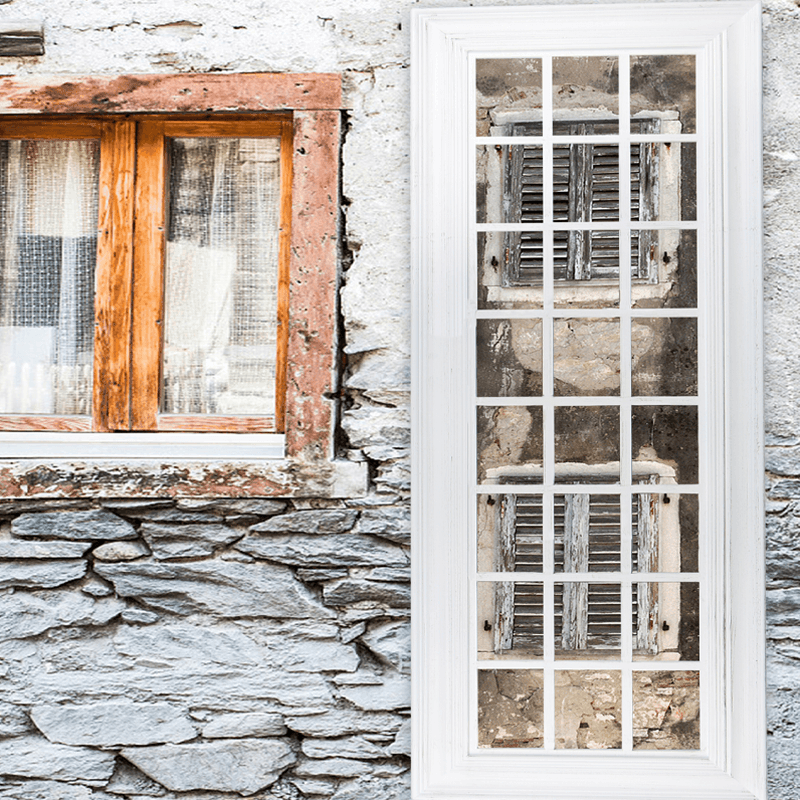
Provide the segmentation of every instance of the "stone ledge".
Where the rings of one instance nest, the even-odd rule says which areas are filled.
[[[224,460],[207,462],[185,461],[66,460],[27,460],[4,461],[0,469],[0,496],[10,499],[85,498],[268,497],[352,498],[366,496],[368,488],[367,463],[340,460],[328,461],[305,461],[286,459],[241,462]]]

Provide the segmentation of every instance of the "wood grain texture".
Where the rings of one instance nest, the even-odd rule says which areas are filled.
[[[7,431],[88,431],[92,430],[92,418],[81,416],[68,417],[24,415],[0,415],[0,430]]]
[[[164,127],[164,134],[169,137],[196,137],[241,138],[276,137],[281,135],[284,124],[287,120],[291,121],[291,116],[276,113],[257,117],[250,116],[246,118],[232,115],[221,119],[207,117],[200,119],[177,118],[168,116],[162,119]]]
[[[209,74],[49,77],[35,76],[0,78],[0,109],[8,112],[71,113],[139,113],[256,112],[299,109],[340,109],[342,102],[340,75],[330,74],[255,73],[251,74]]]
[[[93,400],[96,430],[128,430],[130,426],[130,365],[133,202],[135,159],[135,122],[127,120],[102,125],[98,246],[95,307],[95,358]]]
[[[35,56],[44,54],[44,32],[43,23],[39,20],[7,20],[0,23],[0,56]]]
[[[133,260],[131,363],[131,430],[151,430],[157,427],[161,370],[163,319],[163,275],[166,215],[166,187],[165,122],[158,119],[138,122],[134,221]]]
[[[0,139],[53,139],[64,140],[101,138],[102,121],[90,119],[76,119],[52,120],[6,117],[0,117]]]
[[[339,143],[340,115],[334,111],[303,111],[295,115],[293,196],[290,273],[290,319],[287,357],[286,430],[287,455],[312,459],[330,458],[332,454],[332,430],[335,410],[333,396],[336,390],[336,314],[337,296]]]
[[[288,344],[290,315],[290,291],[289,286],[290,274],[292,206],[293,158],[293,138],[294,134],[292,120],[283,122],[281,139],[280,186],[280,219],[277,303],[277,326],[276,378],[275,395],[276,399],[275,418],[275,427],[278,432],[285,432],[286,410],[287,372]]]
[[[257,416],[189,415],[160,414],[157,421],[157,429],[161,431],[214,432],[247,432],[254,433],[275,432],[275,421],[273,415]]]

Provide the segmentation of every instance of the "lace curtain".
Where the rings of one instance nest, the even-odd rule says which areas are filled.
[[[94,276],[97,238],[99,144],[95,141],[5,140],[0,142],[0,413],[53,414],[91,414],[94,301]]]
[[[170,140],[169,216],[165,272],[165,314],[162,412],[180,414],[260,415],[274,412],[275,403],[278,235],[280,198],[279,139],[179,138]]]

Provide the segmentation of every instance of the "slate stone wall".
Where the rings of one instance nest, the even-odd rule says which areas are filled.
[[[343,244],[341,311],[344,380],[339,441],[342,455],[370,463],[370,494],[350,502],[296,501],[281,508],[252,498],[221,502],[54,502],[2,503],[0,537],[0,774],[19,776],[0,778],[0,800],[142,800],[155,797],[205,800],[250,795],[260,800],[333,797],[337,800],[407,800],[408,590],[405,546],[408,541],[409,256],[408,13],[414,0],[293,0],[240,0],[234,5],[203,0],[61,0],[2,0],[3,17],[45,19],[46,54],[35,58],[2,58],[1,73],[78,75],[198,71],[332,71],[345,75],[346,132],[342,150]],[[766,0],[764,13],[766,294],[768,476],[769,770],[771,800],[800,799],[800,702],[800,329],[798,253],[800,246],[800,8],[794,0]],[[427,0],[425,6],[493,5],[500,0]],[[335,514],[300,523],[296,514],[311,511]],[[216,787],[185,790],[188,782],[212,784]],[[529,4],[538,0],[502,0],[503,5]]]
[[[356,501],[194,500],[118,501],[101,502],[0,502],[0,633],[3,672],[0,693],[0,797],[21,800],[161,797],[206,800],[247,795],[261,800],[312,797],[405,797],[409,749],[408,509],[403,505],[375,506]]]

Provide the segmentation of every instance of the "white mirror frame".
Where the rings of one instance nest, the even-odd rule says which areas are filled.
[[[760,4],[745,2],[700,2],[412,10],[413,446],[412,792],[415,799],[507,798],[725,800],[766,797],[766,731],[764,657],[764,572],[761,263],[761,58]],[[702,613],[704,679],[701,685],[702,751],[657,752],[477,750],[473,747],[476,722],[471,604],[474,600],[475,389],[474,384],[474,223],[474,58],[534,56],[553,54],[694,52],[697,58],[698,98],[698,170],[699,293],[706,298],[700,337],[709,337],[699,366],[708,412],[700,436],[703,528],[716,533],[701,543],[701,574],[707,596]]]

